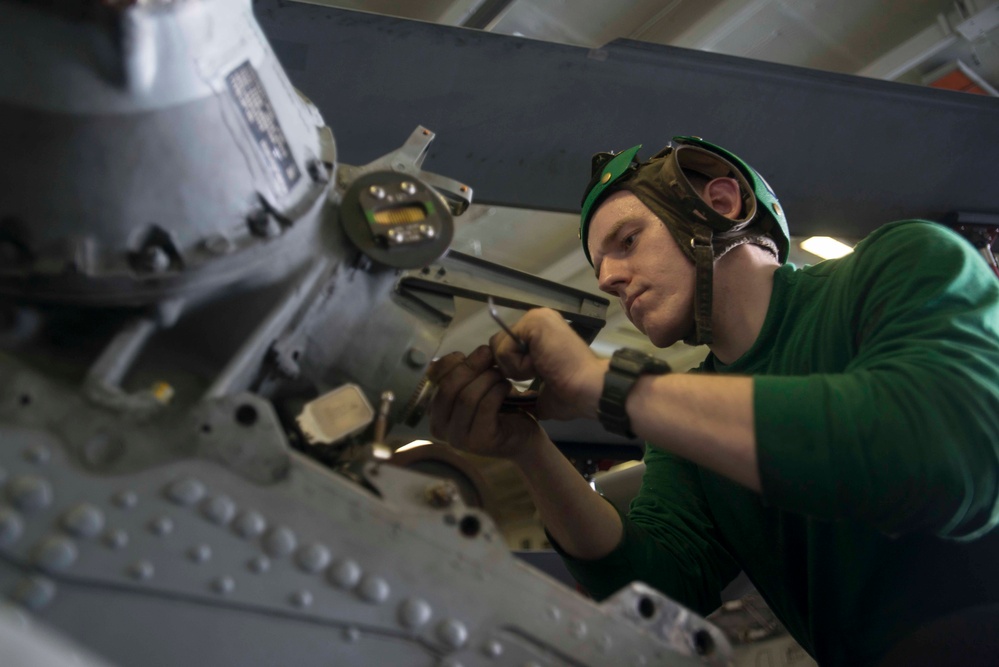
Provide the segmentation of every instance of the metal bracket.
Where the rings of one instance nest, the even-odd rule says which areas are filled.
[[[363,166],[341,164],[338,173],[338,180],[341,187],[346,188],[360,176],[379,171],[394,171],[409,174],[420,179],[435,190],[445,202],[453,215],[458,216],[464,213],[472,202],[473,191],[471,187],[453,179],[434,173],[422,170],[422,165],[426,157],[429,145],[435,137],[435,133],[419,125],[401,147]]]

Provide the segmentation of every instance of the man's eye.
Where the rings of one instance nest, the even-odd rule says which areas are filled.
[[[636,238],[636,234],[633,233],[626,236],[622,239],[622,246],[626,248],[630,248],[634,245]]]

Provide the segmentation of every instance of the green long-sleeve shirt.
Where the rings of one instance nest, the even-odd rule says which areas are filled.
[[[666,452],[649,448],[642,488],[625,519],[625,536],[615,551],[597,562],[565,558],[571,571],[594,596],[603,598],[632,580],[643,580],[704,615],[719,605],[719,592],[742,568],[795,638],[824,666],[870,664],[921,623],[958,609],[999,601],[999,530],[990,530],[999,520],[999,282],[972,246],[949,230],[931,223],[910,220],[881,227],[845,258],[799,269],[787,265],[777,271],[766,320],[754,347],[728,367],[710,355],[701,371],[754,376],[755,425],[762,496]]]

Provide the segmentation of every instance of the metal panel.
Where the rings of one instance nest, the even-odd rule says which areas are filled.
[[[268,0],[255,1],[257,16],[281,59],[290,50],[298,54],[295,63],[285,61],[292,82],[310,95],[334,130],[343,160],[358,165],[392,149],[417,122],[433,129],[439,137],[427,159],[434,170],[455,175],[475,187],[480,202],[553,210],[577,211],[592,152],[645,143],[647,156],[675,134],[696,134],[721,144],[750,160],[778,190],[795,234],[827,233],[857,238],[889,220],[910,217],[938,218],[952,209],[999,211],[993,161],[999,147],[999,100],[631,41],[616,41],[602,49],[592,50],[330,8]]]

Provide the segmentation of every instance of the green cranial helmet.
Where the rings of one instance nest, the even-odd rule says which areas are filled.
[[[579,234],[586,259],[593,265],[588,246],[588,234],[592,216],[606,198],[615,192],[625,190],[634,195],[664,222],[683,252],[694,262],[697,270],[695,302],[696,336],[689,343],[711,343],[711,291],[713,262],[730,250],[745,243],[752,243],[769,249],[782,265],[787,259],[790,237],[785,216],[776,196],[764,178],[752,167],[729,151],[696,137],[679,136],[648,161],[640,162],[637,157],[640,145],[617,154],[601,153],[594,156],[591,179],[584,193]],[[734,178],[739,184],[743,203],[740,216],[734,219],[719,214],[704,201],[690,179],[708,181],[718,177]]]

